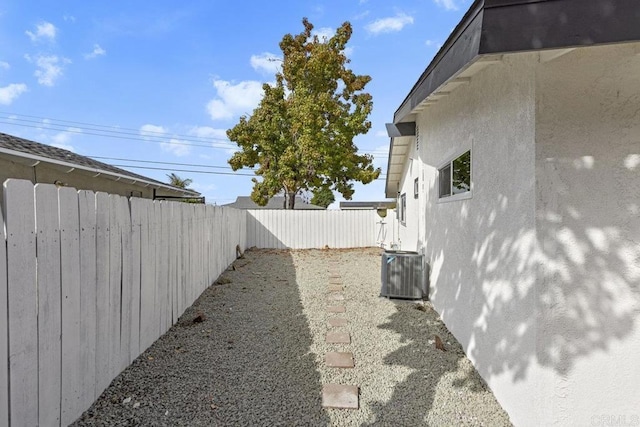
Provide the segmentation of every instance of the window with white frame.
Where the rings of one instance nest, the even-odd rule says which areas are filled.
[[[461,194],[467,193],[471,191],[471,149],[446,164],[438,170],[439,190],[439,198],[442,199]]]
[[[399,220],[402,225],[406,225],[406,193],[404,193],[400,196],[400,200],[398,206],[398,218]]]

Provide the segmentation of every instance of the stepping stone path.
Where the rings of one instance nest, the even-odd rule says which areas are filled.
[[[343,318],[333,317],[328,319],[328,326],[331,327],[342,327],[347,325],[347,319]]]
[[[324,384],[322,392],[322,406],[326,408],[349,409],[359,409],[359,387],[354,385],[332,384]],[[331,261],[329,271],[329,281],[327,301],[332,303],[346,300],[343,293],[344,289],[341,277],[338,271],[339,263]],[[354,368],[355,362],[352,352],[328,352],[325,356],[325,363],[328,367],[345,369]],[[331,330],[327,332],[325,339],[326,343],[330,344],[351,345],[351,337],[348,331],[336,330]],[[327,324],[329,328],[341,328],[347,326],[348,320],[343,317],[329,317]],[[328,313],[345,313],[347,308],[343,305],[329,305],[327,308]]]
[[[326,335],[326,342],[332,344],[351,344],[350,334],[348,332],[336,331],[329,331]]]
[[[327,408],[350,409],[358,409],[359,405],[358,398],[358,387],[354,386],[333,384],[328,384],[323,387],[322,398],[322,406]]]

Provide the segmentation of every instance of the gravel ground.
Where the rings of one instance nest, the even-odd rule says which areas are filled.
[[[394,426],[511,425],[507,416],[465,356],[460,346],[427,303],[420,310],[415,303],[393,301],[380,297],[380,253],[378,249],[296,251],[250,250],[235,263],[236,270],[229,270],[190,307],[175,326],[148,349],[128,368],[116,378],[95,403],[73,425],[96,425],[275,426],[279,425]],[[360,389],[360,410],[322,409],[321,390],[325,383],[358,385]],[[344,287],[346,314],[327,314],[329,269],[339,270]],[[351,345],[326,344],[327,320],[331,316],[348,318]],[[352,369],[334,369],[323,366],[326,351],[352,351],[356,366]],[[447,351],[435,350],[434,335],[441,337]],[[192,322],[201,313],[205,319],[201,324]]]

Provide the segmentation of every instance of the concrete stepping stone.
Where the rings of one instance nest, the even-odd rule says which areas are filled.
[[[344,306],[345,305],[333,305],[335,306],[330,306],[328,307],[328,311],[332,313],[344,313],[346,310]]]
[[[332,292],[328,295],[328,299],[331,301],[344,301],[345,298],[343,294],[339,292]]]
[[[325,356],[325,362],[328,367],[343,368],[354,368],[354,360],[352,352],[327,352]]]
[[[349,332],[339,331],[330,331],[326,333],[325,342],[331,344],[351,344],[350,336]]]
[[[334,384],[324,384],[322,392],[322,406],[326,408],[349,409],[359,409],[359,390],[358,386]]]
[[[341,285],[337,285],[331,284],[333,285],[329,285],[329,291],[332,292],[339,292],[343,291],[343,286]]]
[[[329,318],[327,323],[329,327],[341,327],[346,326],[348,322],[346,318],[332,317],[334,318]]]

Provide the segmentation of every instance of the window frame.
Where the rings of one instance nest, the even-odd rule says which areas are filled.
[[[401,225],[406,226],[406,193],[402,193],[400,196],[398,206],[399,206],[398,213],[399,217],[398,219]]]
[[[455,156],[450,156],[448,160],[442,163],[437,169],[438,174],[437,178],[438,198],[437,203],[443,203],[452,202],[460,200],[471,199],[473,196],[474,183],[473,185],[473,173],[474,169],[473,164],[473,152],[472,148],[468,148],[462,151],[458,151]],[[465,154],[469,153],[470,160],[469,183],[469,190],[462,193],[454,194],[453,191],[453,179],[454,171],[453,162],[463,157]],[[449,194],[447,195],[441,196],[441,173],[448,166],[450,171],[449,176]]]

